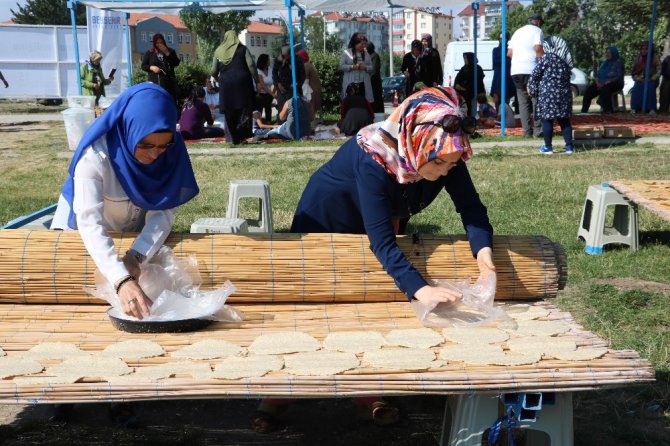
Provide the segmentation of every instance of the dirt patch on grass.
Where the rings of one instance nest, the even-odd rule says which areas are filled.
[[[632,278],[612,278],[610,279],[606,279],[594,280],[593,283],[601,285],[610,285],[616,288],[620,291],[642,290],[643,291],[662,294],[670,293],[670,284],[643,280]]]

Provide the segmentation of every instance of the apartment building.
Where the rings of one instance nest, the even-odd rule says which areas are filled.
[[[262,20],[260,21],[251,21],[246,29],[239,34],[239,39],[249,50],[255,60],[263,53],[267,54],[273,58],[277,55],[271,54],[274,40],[282,40],[283,27],[277,23],[270,20]]]
[[[196,60],[197,54],[197,49],[195,40],[195,36],[181,21],[177,15],[162,15],[142,13],[131,13],[129,19],[132,54],[132,59],[134,63],[140,61],[145,52],[153,46],[152,41],[153,37],[156,33],[160,33],[164,36],[167,46],[175,50],[180,60],[188,62]]]
[[[453,16],[449,14],[431,12],[406,8],[401,11],[393,12],[392,23],[392,42],[394,54],[402,55],[411,50],[411,42],[414,40],[421,40],[421,34],[431,34],[433,39],[433,45],[439,52],[442,56],[445,54],[448,43],[454,40],[454,23]]]
[[[490,34],[493,28],[501,18],[502,14],[502,1],[484,1],[479,2],[479,8],[477,11],[477,35],[478,40],[486,40],[491,38]],[[471,4],[457,14],[461,19],[461,31],[459,36],[459,40],[474,40],[474,23],[475,19],[474,12]],[[507,1],[508,10],[520,5],[519,1]]]
[[[388,20],[383,14],[364,15],[366,14],[357,15],[345,13],[333,12],[322,15],[326,25],[326,31],[329,36],[335,34],[343,41],[345,49],[351,37],[355,32],[360,32],[364,33],[368,40],[374,44],[377,52],[385,52],[389,50],[388,35],[389,30]]]

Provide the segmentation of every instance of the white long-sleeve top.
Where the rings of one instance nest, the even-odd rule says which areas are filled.
[[[365,52],[356,54],[356,57],[353,56],[351,48],[343,51],[340,60],[340,69],[343,73],[342,89],[341,94],[343,100],[346,96],[346,88],[351,83],[364,83],[365,95],[367,101],[371,103],[374,101],[370,77],[373,71],[372,62],[369,54]],[[360,63],[365,65],[365,70],[352,70],[352,65],[356,63]]]
[[[101,138],[88,148],[76,166],[74,176],[74,191],[73,206],[80,235],[88,252],[103,275],[113,284],[129,274],[116,250],[109,231],[140,232],[131,247],[150,259],[162,245],[169,234],[174,221],[174,209],[154,211],[148,211],[140,208],[131,202],[117,178],[109,159],[105,139]],[[71,229],[68,224],[70,206],[61,194],[52,224],[51,229]]]

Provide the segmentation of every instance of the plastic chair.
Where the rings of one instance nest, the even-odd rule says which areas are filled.
[[[247,231],[257,233],[273,233],[272,211],[271,207],[270,190],[268,182],[264,180],[231,180],[229,187],[229,196],[226,214],[226,218],[240,218],[239,211],[239,200],[242,198],[258,198],[259,202],[259,207],[258,226],[249,226]]]
[[[626,103],[625,96],[622,89],[617,91],[613,92],[611,96],[612,106],[612,110],[617,111],[626,112]],[[619,106],[619,99],[618,101],[619,95],[621,98],[621,106]]]
[[[247,221],[245,219],[237,218],[200,218],[191,225],[190,233],[249,233]]]
[[[616,243],[627,244],[631,250],[637,250],[639,246],[638,231],[638,213],[637,206],[604,182],[600,185],[590,186],[587,192],[577,236],[586,242],[585,251],[589,254],[601,254],[605,244]],[[614,206],[613,226],[606,226],[606,215],[608,206]]]

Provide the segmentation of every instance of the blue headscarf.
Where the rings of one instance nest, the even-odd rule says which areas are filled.
[[[192,199],[199,191],[188,154],[181,135],[176,131],[177,112],[174,102],[170,94],[160,86],[150,83],[142,83],[126,89],[99,118],[91,125],[82,138],[75,152],[69,168],[69,176],[62,187],[62,195],[70,205],[69,228],[77,229],[76,219],[73,210],[75,168],[89,146],[102,137],[106,137],[109,158],[116,177],[132,202],[137,206],[146,210],[164,210],[176,207]],[[145,136],[160,131],[169,131],[173,133],[175,145],[164,152],[152,164],[142,164],[134,156],[135,147]]]
[[[605,59],[602,63],[598,71],[598,75],[597,75],[599,82],[604,82],[608,77],[610,72],[614,66],[614,62],[620,58],[619,53],[616,47],[612,46],[606,49],[610,52],[612,56],[611,59]]]

